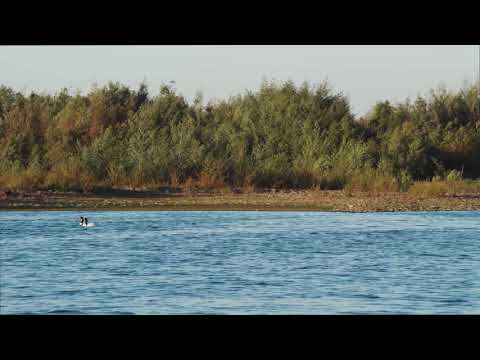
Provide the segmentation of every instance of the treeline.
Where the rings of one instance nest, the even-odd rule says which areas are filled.
[[[444,91],[431,92],[430,97],[395,105],[385,102],[377,103],[366,118],[356,119],[345,96],[335,92],[325,83],[315,86],[304,85],[297,87],[291,82],[282,83],[264,82],[258,91],[204,104],[200,95],[190,103],[170,86],[162,86],[157,96],[150,96],[144,83],[136,91],[117,83],[93,89],[86,95],[71,95],[65,90],[53,95],[31,93],[27,96],[4,86],[0,87],[0,188],[10,190],[56,189],[90,191],[98,187],[107,188],[155,189],[164,186],[176,186],[209,188],[215,187],[355,189],[404,190],[415,180],[474,178],[480,177],[480,102],[475,87],[455,93]]]

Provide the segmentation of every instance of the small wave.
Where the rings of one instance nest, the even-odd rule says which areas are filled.
[[[132,272],[119,272],[115,273],[111,273],[110,275],[115,276],[127,276],[134,275],[134,273]]]
[[[82,315],[87,314],[83,312],[78,310],[60,309],[56,309],[48,312],[46,313],[48,314],[55,315]]]
[[[419,256],[426,257],[438,257],[443,258],[447,257],[447,256],[436,254],[426,253],[423,253],[419,254]]]
[[[136,315],[136,313],[127,311],[114,311],[108,314],[115,315]]]
[[[328,274],[324,274],[327,276],[340,277],[344,278],[345,277],[350,277],[353,275],[349,274],[335,273],[332,273]]]
[[[73,295],[77,294],[81,292],[81,290],[60,290],[55,292],[57,293],[55,294],[66,295]]]
[[[34,295],[16,295],[18,296],[14,296],[19,299],[24,299],[33,298],[36,296]]]
[[[293,268],[292,271],[303,270],[308,270],[317,268],[318,266],[315,264],[316,265],[304,266],[296,268]]]
[[[352,296],[356,298],[371,299],[380,299],[380,297],[376,295],[370,294],[356,294]]]
[[[453,304],[468,303],[468,301],[464,299],[447,299],[440,302],[443,302],[441,303]]]
[[[28,311],[26,312],[17,312],[13,314],[20,315],[41,315],[41,313]]]

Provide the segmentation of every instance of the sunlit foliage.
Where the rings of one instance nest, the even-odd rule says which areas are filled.
[[[283,188],[348,189],[366,191],[406,191],[414,181],[458,181],[463,178],[476,178],[480,176],[480,103],[475,87],[450,94],[444,90],[433,91],[430,96],[398,104],[379,101],[363,119],[355,119],[345,96],[332,90],[327,83],[297,86],[292,82],[278,83],[265,81],[256,92],[249,91],[237,96],[204,104],[200,93],[190,103],[172,87],[163,85],[157,96],[151,96],[145,83],[135,91],[117,82],[94,88],[86,95],[70,94],[65,89],[53,96],[41,94],[22,94],[4,86],[0,86],[0,188],[17,190],[52,189],[92,191],[95,187],[145,189],[167,186]]]

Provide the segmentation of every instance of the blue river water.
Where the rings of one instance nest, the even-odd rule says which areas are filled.
[[[194,212],[121,211],[81,213],[65,211],[0,211],[0,314],[476,314],[480,313],[480,212],[329,213],[307,212]],[[86,215],[98,226],[86,229],[79,226],[79,215]]]

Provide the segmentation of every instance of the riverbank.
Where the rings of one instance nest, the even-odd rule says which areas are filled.
[[[449,211],[480,210],[480,194],[467,194],[451,196],[415,195],[407,193],[371,193],[335,191],[284,191],[209,193],[183,193],[116,191],[93,194],[85,194],[69,192],[47,192],[43,191],[18,193],[4,193],[0,200],[0,210],[134,210],[189,210],[214,210],[227,211],[231,210],[286,211],[327,211],[350,212],[430,211]]]

